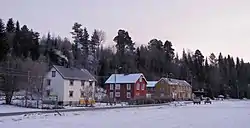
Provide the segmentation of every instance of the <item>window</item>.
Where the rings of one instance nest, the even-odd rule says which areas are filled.
[[[74,84],[74,80],[70,80],[70,85],[73,86]]]
[[[120,97],[120,92],[115,92],[115,97]]]
[[[160,84],[164,84],[164,80],[159,81],[162,83]]]
[[[162,93],[165,89],[166,88],[160,88],[160,90]]]
[[[142,77],[140,77],[139,82],[142,82]]]
[[[51,85],[51,80],[49,79],[47,79],[47,85]]]
[[[120,84],[116,84],[115,87],[116,90],[120,90]]]
[[[73,91],[69,91],[69,97],[73,97]]]
[[[90,81],[89,84],[91,87],[93,83],[93,81]]]
[[[110,84],[110,90],[113,90],[114,89],[113,84]]]
[[[56,75],[56,71],[52,71],[52,77],[55,77]]]
[[[161,93],[161,97],[164,97],[164,93]]]
[[[81,94],[80,97],[83,98],[84,96],[84,91],[81,91],[80,94]]]
[[[109,98],[113,98],[113,92],[110,92],[109,96],[111,97]]]
[[[127,90],[131,90],[131,84],[127,84]]]
[[[144,90],[145,88],[145,84],[143,84],[142,83],[141,90]]]
[[[131,93],[129,92],[127,92],[127,98],[131,98]]]
[[[138,82],[136,86],[137,90],[140,90],[140,84]]]
[[[50,96],[50,90],[46,90],[46,95],[49,96]]]
[[[81,86],[84,86],[85,82],[83,79],[81,82]]]
[[[136,93],[136,96],[140,96],[140,93]]]

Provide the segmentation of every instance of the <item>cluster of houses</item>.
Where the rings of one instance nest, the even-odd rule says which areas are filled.
[[[184,80],[180,80],[169,78],[162,78],[156,81],[148,81],[142,73],[136,73],[134,74],[113,74],[107,79],[105,83],[106,95],[109,99],[119,101],[128,101],[135,98],[140,97],[166,97],[171,98],[177,100],[184,100],[191,99],[192,95],[192,87],[189,83]],[[90,74],[87,70],[82,70],[75,68],[68,68],[61,66],[53,66],[50,71],[46,74],[44,82],[44,87],[46,87],[46,92],[45,96],[56,96],[56,97],[60,104],[64,105],[73,104],[79,104],[80,100],[81,100],[87,97],[90,98],[95,98],[95,88],[97,81],[94,76]]]
[[[131,99],[133,99],[137,97],[153,97],[151,96],[158,97],[162,97],[171,98],[177,100],[186,100],[191,99],[192,95],[192,87],[189,83],[184,80],[180,80],[169,78],[162,78],[157,81],[147,81],[147,80],[142,73],[137,73],[135,74],[113,74],[109,77],[105,83],[105,85],[107,92],[107,96],[112,99],[115,99],[119,101],[127,101]]]

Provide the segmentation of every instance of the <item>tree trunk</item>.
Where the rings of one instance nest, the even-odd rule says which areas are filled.
[[[12,100],[13,92],[13,91],[9,92],[5,92],[5,98],[6,104],[9,104],[10,105]]]
[[[28,91],[26,89],[25,94],[25,107],[27,107],[28,94]]]

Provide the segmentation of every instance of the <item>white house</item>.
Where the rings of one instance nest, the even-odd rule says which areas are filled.
[[[44,83],[44,87],[46,87],[46,92],[45,97],[53,97],[51,96],[57,97],[59,105],[60,104],[66,105],[70,104],[74,105],[75,104],[79,104],[80,100],[80,99],[89,98],[94,98],[94,90],[97,80],[85,69],[81,70],[76,68],[68,68],[61,66],[55,66],[55,64],[47,74],[46,74]]]

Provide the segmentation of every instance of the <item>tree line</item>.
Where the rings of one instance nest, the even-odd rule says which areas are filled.
[[[85,68],[91,72],[98,79],[98,83],[102,88],[106,79],[113,73],[133,73],[140,72],[144,74],[148,80],[158,80],[162,77],[168,77],[185,80],[193,86],[193,90],[205,90],[208,96],[212,97],[220,95],[228,95],[234,98],[250,97],[250,67],[249,63],[245,63],[244,60],[238,57],[235,59],[230,55],[224,56],[221,52],[218,56],[213,53],[206,58],[198,48],[196,51],[184,50],[180,53],[176,52],[171,41],[167,40],[163,41],[159,39],[153,39],[136,48],[135,44],[128,31],[120,29],[112,40],[116,43],[113,47],[104,47],[105,37],[105,32],[101,30],[95,29],[91,34],[86,27],[84,27],[79,23],[73,23],[71,34],[74,41],[58,36],[53,36],[49,33],[40,37],[39,32],[29,29],[27,25],[20,26],[19,21],[14,21],[11,17],[6,24],[0,18],[0,60],[1,66],[0,70],[1,82],[0,88],[5,95],[10,99],[15,91],[23,89],[42,95],[42,77],[49,69],[53,65],[59,65],[67,67]]]

